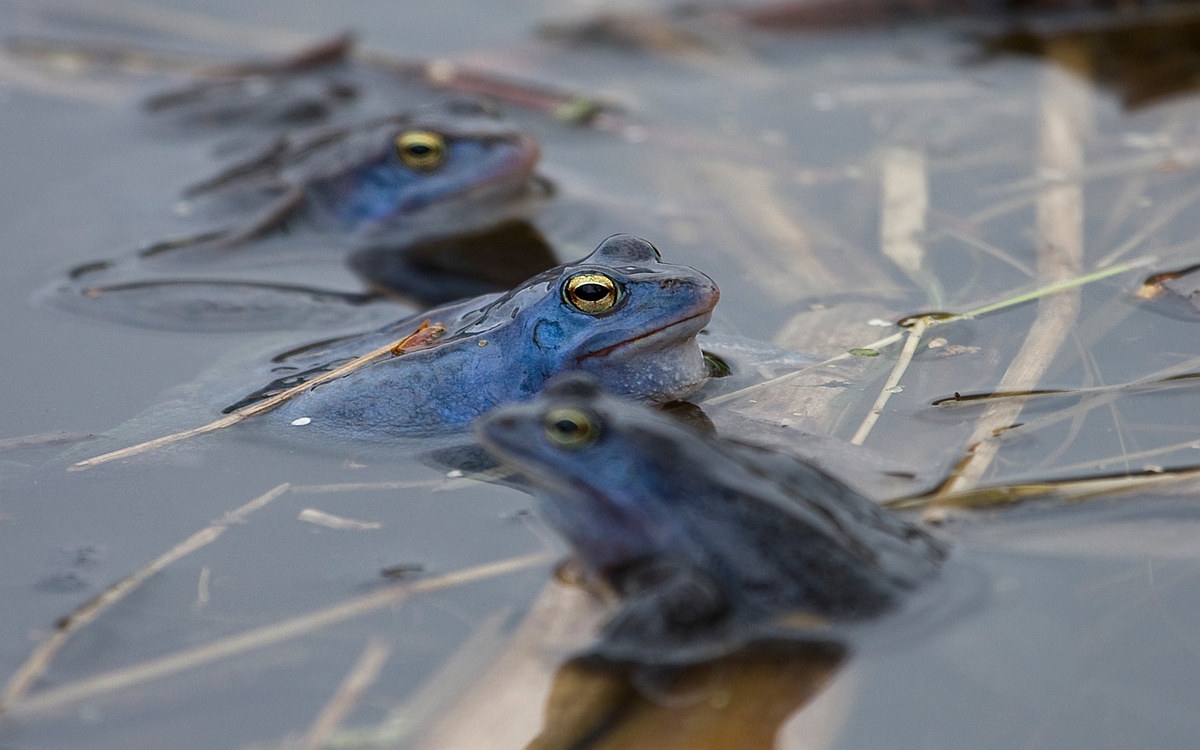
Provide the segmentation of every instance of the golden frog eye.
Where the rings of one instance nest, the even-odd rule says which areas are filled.
[[[447,145],[445,139],[439,134],[431,131],[415,130],[404,132],[397,136],[395,142],[397,154],[403,164],[413,169],[421,171],[428,171],[438,168],[446,158],[447,152]]]
[[[611,310],[619,300],[621,290],[615,280],[603,274],[597,273],[580,273],[569,278],[563,290],[563,294],[565,301],[578,310],[588,314],[600,314]]]
[[[566,408],[555,408],[547,412],[544,419],[544,426],[547,438],[557,446],[569,449],[581,448],[593,442],[599,437],[600,431],[599,425],[590,416],[576,409]]]

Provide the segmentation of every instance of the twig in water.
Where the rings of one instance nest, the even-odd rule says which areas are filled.
[[[179,441],[234,425],[246,419],[272,410],[303,392],[323,383],[343,377],[387,356],[401,356],[405,351],[405,345],[415,339],[425,342],[430,335],[427,331],[436,330],[441,324],[430,325],[426,320],[416,331],[394,342],[382,346],[343,365],[256,403],[250,404],[222,418],[199,427],[175,433],[77,462],[67,469],[71,471],[82,470],[113,461],[141,454]]]
[[[892,509],[905,510],[938,507],[983,508],[1011,505],[1034,499],[1050,499],[1080,501],[1121,492],[1144,490],[1200,478],[1200,467],[1190,466],[1179,469],[1166,471],[1155,470],[1141,473],[1102,477],[1091,476],[1075,479],[1024,482],[980,487],[957,492],[941,493],[935,492],[913,497],[899,498],[883,504]]]
[[[921,339],[928,325],[927,319],[919,318],[911,328],[908,337],[893,369],[871,409],[850,441],[853,445],[862,445],[880,416],[890,397],[893,393],[898,392],[899,383],[912,360]]]
[[[1043,72],[1039,161],[1040,171],[1072,174],[1083,167],[1083,139],[1088,128],[1091,104],[1085,83],[1066,70],[1051,65]],[[1075,183],[1048,186],[1039,194],[1037,206],[1038,249],[1037,268],[1040,279],[1077,289],[1073,282],[1078,275],[1083,256],[1082,185]],[[1035,387],[1078,318],[1080,306],[1080,293],[1063,292],[1039,300],[1038,314],[1021,347],[1001,379],[997,390],[1022,391]],[[981,417],[968,441],[969,448],[949,479],[934,492],[939,495],[969,489],[978,483],[999,450],[999,442],[988,440],[997,428],[1012,425],[1025,403],[1018,399],[991,404]],[[1069,68],[1075,62],[1070,47],[1051,51],[1055,61]]]
[[[283,483],[226,515],[222,519],[199,531],[141,569],[111,586],[99,595],[58,621],[55,633],[35,650],[9,680],[0,697],[0,715],[22,700],[36,681],[48,670],[53,659],[73,633],[92,622],[101,614],[123,599],[153,575],[179,559],[215,541],[232,525],[243,522],[250,514],[266,505],[286,492],[290,485]]]
[[[1038,300],[1055,293],[1076,288],[1150,264],[1155,259],[1147,257],[1078,277],[1055,283],[962,313],[935,318],[916,316],[911,320],[925,319],[927,329],[946,324],[970,319],[1028,302]],[[906,337],[902,331],[844,353],[769,380],[726,393],[704,401],[703,405],[714,406],[793,380],[817,368],[856,356],[853,352],[879,350],[895,344]]]
[[[334,734],[341,723],[359,701],[364,693],[378,678],[383,667],[391,652],[391,648],[378,639],[374,637],[368,644],[360,657],[332,697],[314,721],[304,739],[301,750],[320,750]]]
[[[538,552],[456,571],[448,574],[390,586],[323,609],[215,641],[211,643],[62,685],[3,706],[3,715],[26,716],[41,714],[116,691],[199,667],[246,652],[272,645],[315,632],[326,627],[401,603],[410,596],[466,584],[548,563],[554,558],[549,552]]]

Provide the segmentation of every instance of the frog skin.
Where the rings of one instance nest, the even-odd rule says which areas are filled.
[[[372,439],[435,435],[464,430],[480,414],[500,404],[531,398],[553,375],[574,369],[591,373],[614,393],[656,403],[682,398],[698,389],[709,376],[697,339],[720,295],[711,278],[688,267],[664,263],[653,244],[629,235],[615,235],[581,261],[548,270],[507,293],[488,295],[427,311],[365,335],[276,357],[274,373],[288,373],[225,410],[233,411],[310,380],[367,353],[398,343],[401,354],[384,358],[350,374],[302,392],[273,411],[256,418],[285,430],[300,430],[339,440]]]
[[[533,171],[541,154],[536,141],[511,126],[474,111],[470,117],[460,108],[448,113],[397,114],[350,126],[322,127],[279,136],[260,151],[183,190],[189,198],[237,189],[280,194],[254,220],[219,237],[218,244],[226,248],[249,242],[287,228],[301,214],[318,227],[352,239],[357,244],[439,234],[487,225],[512,211],[502,205],[537,192]],[[175,251],[187,245],[168,241],[142,251],[144,257]]]
[[[940,543],[804,461],[753,446],[704,435],[658,411],[602,393],[596,379],[573,373],[551,382],[535,400],[497,409],[480,420],[475,431],[485,448],[540,489],[540,515],[566,539],[588,575],[607,583],[621,598],[620,608],[603,629],[595,654],[613,660],[663,664],[701,661],[732,651],[756,638],[777,636],[782,615],[805,615],[849,621],[873,617],[895,605],[904,593],[933,578],[945,553]]]
[[[427,306],[486,292],[503,291],[558,262],[538,231],[520,217],[541,188],[534,173],[540,149],[528,135],[464,105],[440,114],[398,115],[351,127],[330,127],[279,137],[269,148],[189,190],[189,194],[282,192],[282,196],[241,227],[153,244],[132,258],[83,264],[41,294],[48,302],[87,314],[139,325],[177,330],[256,330],[292,327],[354,315],[351,309],[384,296],[403,296]],[[197,270],[233,260],[230,253],[297,225],[303,219],[325,230],[320,249],[325,252],[331,238],[352,246],[348,261],[369,286],[367,293],[347,293],[290,285],[196,278]],[[153,278],[169,267],[182,278]]]

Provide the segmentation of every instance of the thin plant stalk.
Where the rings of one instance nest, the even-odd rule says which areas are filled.
[[[218,539],[230,526],[244,522],[249,515],[285,493],[290,486],[284,482],[235,510],[226,514],[223,518],[189,537],[139,570],[114,584],[58,622],[54,634],[38,646],[9,680],[0,696],[0,715],[9,707],[21,701],[40,677],[48,670],[54,658],[74,633],[91,623],[103,613],[125,598],[151,577],[171,564]]]

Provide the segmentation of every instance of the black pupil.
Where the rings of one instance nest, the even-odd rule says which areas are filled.
[[[573,435],[582,431],[582,426],[570,420],[564,419],[556,422],[555,425],[556,430],[565,435]]]
[[[413,144],[409,146],[409,151],[412,155],[419,156],[425,156],[433,152],[430,146],[423,144]]]
[[[598,283],[585,283],[575,288],[574,292],[577,297],[585,301],[592,302],[600,301],[610,294],[610,289],[607,287]]]

